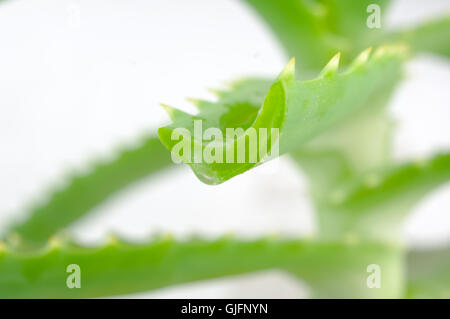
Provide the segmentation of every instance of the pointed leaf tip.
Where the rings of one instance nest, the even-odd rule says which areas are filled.
[[[293,57],[287,64],[281,72],[278,78],[278,79],[287,80],[294,80],[295,78],[295,57]]]
[[[341,53],[339,51],[328,63],[323,69],[319,75],[318,77],[321,78],[332,76],[337,73],[337,72],[339,68],[340,57]]]
[[[113,233],[109,233],[106,238],[106,245],[113,246],[118,244],[119,242],[119,240],[117,236]]]
[[[62,242],[57,238],[53,236],[49,239],[48,243],[48,247],[50,250],[54,250],[60,248],[62,246]]]

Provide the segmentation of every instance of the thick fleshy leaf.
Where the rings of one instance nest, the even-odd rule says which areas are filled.
[[[284,270],[296,275],[310,285],[315,295],[326,297],[347,297],[370,298],[382,296],[389,297],[399,297],[402,293],[401,260],[398,247],[366,242],[319,242],[266,238],[256,240],[244,241],[227,237],[214,241],[195,239],[182,241],[174,240],[169,237],[164,237],[148,243],[134,244],[112,239],[106,246],[89,248],[52,240],[49,246],[39,251],[27,252],[16,252],[1,244],[0,253],[0,298],[81,298],[107,296],[134,293],[185,283],[270,269]],[[382,267],[384,285],[379,289],[371,289],[367,284],[368,273],[367,267],[374,263]],[[81,289],[69,289],[65,283],[76,283],[76,275],[79,274]],[[329,271],[332,264],[334,271]]]
[[[400,42],[410,46],[413,52],[430,52],[450,56],[450,48],[448,39],[450,38],[450,19],[448,15],[414,27],[386,32],[386,17],[389,11],[390,0],[292,0],[277,1],[269,0],[245,0],[262,18],[272,30],[287,53],[288,57],[297,57],[297,70],[314,70],[319,68],[330,59],[333,53],[338,50],[342,52],[342,64],[346,65],[359,52],[366,47],[380,45],[393,42]]]
[[[356,112],[299,149],[290,153],[291,157],[299,164],[308,177],[314,200],[320,200],[334,188],[372,170],[392,164],[391,147],[391,142],[393,127],[393,122],[386,107],[390,96],[396,87],[395,83],[391,82],[392,86],[388,88],[366,103],[364,108]]]
[[[189,117],[183,116],[176,117],[171,125],[159,129],[158,133],[163,144],[171,151],[172,155],[190,165],[199,179],[208,184],[219,184],[257,165],[270,158],[269,151],[257,154],[255,162],[250,160],[249,143],[244,143],[245,161],[238,163],[226,160],[227,150],[231,149],[236,150],[240,142],[248,138],[249,131],[264,129],[269,132],[273,129],[279,129],[279,139],[274,141],[270,136],[263,141],[257,133],[257,146],[279,144],[279,155],[296,149],[363,107],[393,86],[401,76],[401,68],[405,55],[403,47],[393,47],[381,47],[369,58],[367,51],[363,52],[345,72],[339,73],[337,69],[337,58],[332,59],[316,79],[305,81],[299,81],[294,79],[294,61],[290,62],[267,92],[262,105],[254,106],[253,101],[241,102],[230,101],[228,102],[208,103],[204,101],[197,101],[200,110],[198,114]],[[218,141],[205,139],[201,132],[210,128],[217,128],[222,138],[222,158],[212,162],[203,161],[202,155],[210,144]],[[242,128],[242,134],[232,139],[225,139],[227,128]],[[190,148],[186,147],[182,152],[177,152],[181,142],[187,140],[179,137],[185,133],[189,138]],[[194,128],[200,123],[200,132]],[[255,100],[260,97],[256,93]],[[193,153],[199,156],[195,159]]]
[[[389,35],[387,40],[395,42],[402,42],[410,46],[413,52],[420,53],[428,52],[450,57],[450,33],[450,15],[436,20],[432,20],[418,26],[411,28],[393,32],[393,34]]]
[[[318,1],[300,0],[286,0],[282,1],[264,0],[245,0],[263,19],[273,31],[289,56],[297,58],[297,70],[313,70],[321,68],[333,55],[337,51],[341,51],[343,55],[343,64],[347,64],[358,52],[371,45],[383,42],[378,40],[382,33],[381,29],[369,29],[366,24],[370,12],[367,12],[369,5],[377,5],[382,11],[383,17],[389,0],[322,0]]]
[[[329,193],[327,198],[318,203],[318,210],[319,222],[324,236],[333,237],[348,233],[356,233],[363,234],[367,237],[388,239],[397,238],[399,226],[411,208],[424,198],[427,194],[450,180],[450,153],[437,154],[429,159],[417,160],[370,172],[347,183],[342,183]]]
[[[114,160],[97,163],[85,174],[76,174],[67,178],[66,186],[49,192],[44,202],[31,207],[28,212],[29,217],[23,222],[13,227],[8,233],[8,238],[12,244],[31,247],[45,242],[51,236],[81,217],[114,194],[137,180],[159,171],[172,164],[170,154],[155,137],[142,138],[142,144],[135,148],[126,149],[121,151]]]

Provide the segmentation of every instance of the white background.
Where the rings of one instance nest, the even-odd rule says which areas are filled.
[[[0,227],[5,227],[14,218],[19,218],[26,204],[45,199],[45,189],[64,182],[63,176],[73,171],[87,169],[89,161],[112,156],[114,150],[132,142],[141,135],[167,122],[167,117],[158,105],[162,102],[190,111],[195,110],[184,98],[189,97],[213,98],[206,88],[220,87],[224,82],[248,75],[275,76],[288,61],[264,24],[240,0],[167,0],[163,1],[131,0],[12,0],[0,5]],[[161,179],[142,181],[97,209],[92,215],[71,228],[85,242],[101,242],[110,231],[134,239],[144,239],[154,231],[169,231],[180,237],[198,233],[211,238],[230,231],[245,237],[272,233],[310,235],[314,233],[314,220],[307,198],[307,189],[300,172],[284,157],[275,174],[265,172],[265,165],[218,186],[202,185],[187,167],[180,167]],[[406,78],[392,102],[392,109],[398,119],[398,132],[395,143],[397,158],[407,158],[424,155],[436,150],[450,148],[450,92],[449,88],[450,66],[444,59],[428,56],[421,56],[408,64]],[[193,284],[138,295],[138,297],[305,297],[307,292],[291,278],[276,271],[253,275]],[[412,246],[440,245],[450,241],[450,189],[449,184],[435,192],[417,207],[405,225],[405,240]],[[450,1],[409,1],[395,1],[392,10],[384,15],[385,27],[406,26],[449,11]]]

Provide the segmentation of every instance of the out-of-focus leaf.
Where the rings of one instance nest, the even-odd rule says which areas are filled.
[[[327,32],[325,20],[325,13],[322,6],[317,1],[306,1],[290,0],[280,1],[258,0],[246,0],[269,25],[287,52],[288,56],[297,58],[297,69],[320,68],[331,58],[336,51],[334,47],[329,46],[325,39]]]
[[[142,145],[134,149],[123,150],[115,159],[109,162],[95,164],[87,174],[69,177],[65,188],[57,189],[49,193],[47,201],[29,209],[29,218],[10,229],[8,237],[12,244],[23,246],[29,246],[38,245],[46,241],[49,237],[84,215],[112,195],[134,182],[159,171],[172,164],[170,154],[155,137],[149,137],[142,140]]]
[[[325,236],[332,237],[348,233],[360,233],[369,238],[396,238],[399,225],[404,219],[406,213],[426,195],[431,191],[450,180],[450,153],[437,155],[425,160],[419,160],[403,164],[396,165],[392,167],[369,172],[361,177],[347,183],[343,183],[330,192],[319,204],[319,223],[322,227],[321,233]]]
[[[342,39],[342,41],[359,41],[353,44],[354,48],[363,47],[371,45],[375,39],[379,38],[381,31],[385,26],[387,12],[391,1],[389,0],[360,0],[356,1],[348,0],[318,0],[326,14],[326,21],[329,32]],[[380,10],[381,28],[375,28],[371,29],[367,24],[369,16],[375,12],[375,7]]]
[[[408,255],[407,263],[408,267],[408,279],[407,298],[450,298],[450,249],[448,248],[435,250],[421,250],[411,251]]]
[[[343,55],[342,65],[346,64],[359,52],[366,47],[384,44],[388,42],[402,42],[411,46],[413,52],[430,52],[450,56],[450,48],[448,39],[450,38],[450,21],[448,15],[438,19],[430,21],[420,26],[393,32],[386,32],[386,18],[391,0],[285,0],[281,1],[269,0],[245,0],[263,19],[270,27],[284,48],[289,57],[296,57],[298,61],[297,66],[298,70],[308,70],[320,68],[331,56],[336,51],[341,51]],[[379,12],[380,27],[369,28],[367,22]]]
[[[26,253],[12,251],[2,244],[0,252],[0,298],[81,298],[107,296],[140,292],[185,283],[270,269],[279,269],[289,271],[308,283],[316,295],[335,297],[397,297],[401,295],[403,279],[401,275],[402,264],[398,247],[374,243],[318,242],[267,238],[256,240],[244,241],[227,237],[214,241],[195,239],[181,241],[165,238],[156,239],[149,243],[135,244],[124,242],[116,239],[101,247],[87,248],[53,240],[48,247],[41,250]],[[367,285],[367,266],[374,263],[383,268],[383,282],[389,283],[378,289],[370,289]],[[74,264],[80,267],[80,289],[69,289],[66,285],[67,279],[71,273],[66,271],[67,267]]]
[[[413,51],[418,53],[429,52],[442,55],[450,58],[450,35],[450,15],[436,20],[432,20],[416,27],[395,32],[389,36],[388,40],[395,42],[403,42],[409,45]]]
[[[367,27],[366,22],[369,15],[367,11],[368,6],[375,4],[381,8],[383,15],[389,1],[385,0],[317,0],[285,0],[281,1],[267,0],[245,0],[264,20],[270,27],[280,41],[289,57],[297,57],[297,70],[305,70],[318,69],[331,58],[335,51],[343,52],[343,65],[347,64],[357,53],[367,47],[380,42],[375,40],[381,37],[381,29],[371,29]]]
[[[332,189],[355,178],[368,171],[391,164],[391,142],[393,123],[385,106],[395,87],[395,81],[388,81],[390,85],[366,103],[365,107],[342,121],[332,128],[298,149],[290,153],[291,157],[299,164],[308,177],[312,188],[312,194],[315,200],[327,195]]]

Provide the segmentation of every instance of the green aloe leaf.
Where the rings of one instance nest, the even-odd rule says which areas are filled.
[[[154,137],[149,137],[142,140],[142,145],[136,148],[123,150],[115,159],[109,162],[96,163],[86,175],[76,175],[67,181],[67,186],[61,189],[57,189],[49,193],[47,202],[30,207],[28,212],[29,218],[10,229],[8,237],[11,243],[20,246],[32,246],[44,243],[49,237],[78,219],[120,190],[140,179],[160,171],[172,164],[169,152],[163,147],[158,139]]]
[[[271,86],[266,94],[262,105],[253,104],[262,96],[257,92],[244,103],[231,93],[228,97],[219,95],[218,103],[201,101],[197,103],[200,112],[194,116],[170,107],[165,106],[174,123],[159,129],[158,134],[163,144],[172,152],[172,156],[189,164],[199,179],[208,184],[219,184],[269,159],[272,148],[268,147],[268,151],[256,154],[256,161],[250,161],[251,152],[248,140],[251,130],[266,129],[268,133],[273,129],[279,129],[279,136],[269,136],[264,140],[257,134],[257,145],[274,145],[278,144],[279,155],[294,150],[327,130],[340,121],[362,108],[394,85],[401,76],[402,63],[405,57],[403,47],[387,46],[379,48],[370,58],[370,49],[360,54],[346,71],[338,73],[339,55],[335,56],[314,80],[300,81],[294,79],[294,62],[291,61]],[[210,146],[222,145],[222,157],[211,162],[204,161],[201,157]],[[210,128],[218,129],[222,140],[205,138],[200,134],[196,134],[196,123],[201,123],[202,132]],[[228,128],[242,128],[242,134],[232,139],[225,139]],[[244,144],[245,161],[237,162],[236,157],[237,149]],[[225,158],[231,148],[235,157],[233,164]],[[180,152],[180,144],[184,140],[190,147],[186,147]],[[192,155],[199,149],[200,160]],[[256,86],[256,82],[249,84],[249,89]],[[177,130],[182,130],[183,134],[179,134]],[[182,139],[187,136],[191,139]]]
[[[363,233],[366,237],[397,238],[399,226],[408,212],[431,191],[450,180],[450,153],[434,155],[431,159],[419,160],[369,172],[347,183],[342,183],[322,198],[318,205],[319,223],[322,227],[323,235],[331,237],[347,233]]]
[[[419,250],[411,251],[408,255],[408,281],[407,298],[450,298],[450,247],[432,250]]]
[[[327,296],[337,296],[376,297],[383,293],[388,297],[396,297],[403,293],[401,289],[402,278],[400,272],[402,266],[398,247],[374,243],[318,242],[267,238],[245,241],[226,237],[213,241],[194,239],[179,241],[166,236],[147,243],[135,244],[113,239],[103,246],[90,248],[52,240],[46,248],[31,252],[16,252],[0,244],[0,298],[80,298],[116,295],[146,291],[179,284],[270,269],[280,269],[293,273],[310,284],[316,294]],[[374,263],[385,269],[383,276],[390,284],[378,289],[370,289],[367,285],[367,266]],[[80,272],[80,288],[68,288],[65,283],[70,274],[67,270],[69,265],[78,265]],[[343,284],[346,288],[344,295],[340,294]],[[329,264],[334,266],[334,271],[330,271]]]
[[[313,70],[319,68],[330,59],[333,53],[338,50],[343,53],[342,65],[349,63],[354,56],[366,47],[384,44],[390,42],[401,42],[410,46],[413,52],[430,52],[450,56],[450,48],[447,40],[450,36],[450,20],[448,15],[411,28],[390,32],[386,32],[386,19],[391,1],[387,0],[287,0],[282,1],[266,0],[244,0],[248,5],[258,13],[274,33],[289,57],[296,57],[298,61],[297,70]],[[375,12],[379,12],[380,28],[369,28],[367,22]]]
[[[411,47],[412,51],[418,53],[429,52],[445,56],[450,58],[450,43],[448,40],[450,37],[450,15],[436,20],[429,21],[421,25],[415,27],[393,32],[394,33],[387,37],[387,40],[395,42],[402,42],[407,44]]]
[[[324,11],[327,28],[335,37],[339,37],[343,41],[347,41],[347,46],[353,46],[354,48],[363,47],[373,44],[373,40],[378,38],[385,26],[387,13],[392,0],[361,0],[357,1],[347,0],[318,0]],[[379,10],[381,21],[380,28],[368,28],[367,21],[371,14],[375,12],[375,5]],[[357,40],[358,43],[349,43]]]

